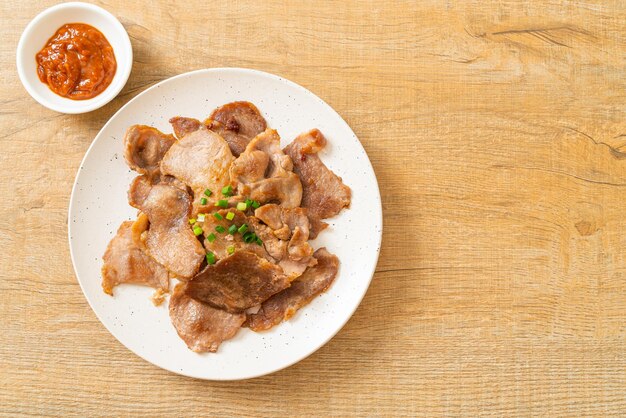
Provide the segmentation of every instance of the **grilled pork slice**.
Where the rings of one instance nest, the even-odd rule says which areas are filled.
[[[294,208],[300,206],[302,195],[302,186],[298,177],[293,171],[293,165],[290,157],[284,154],[280,147],[280,137],[274,129],[268,129],[255,137],[247,146],[244,152],[233,163],[230,169],[231,182],[236,186],[239,195],[246,196],[261,203],[277,203],[286,208]]]
[[[311,221],[311,240],[328,225],[321,220],[335,216],[345,207],[350,206],[351,192],[350,188],[321,161],[317,153],[325,147],[327,141],[319,130],[315,129],[298,136],[294,141],[285,148],[285,153],[291,157],[294,165],[294,171],[300,178],[303,190],[301,206],[308,209],[308,215]]]
[[[186,283],[181,283],[176,286],[169,302],[169,311],[171,320],[178,334],[192,351],[199,352],[216,352],[222,342],[231,338],[235,335],[245,320],[245,313],[230,313],[213,307],[190,297],[186,292]]]
[[[290,319],[299,309],[306,305],[318,295],[327,290],[334,280],[338,271],[339,259],[324,248],[320,248],[313,254],[317,261],[316,265],[307,269],[304,274],[291,283],[290,287],[276,294],[264,302],[257,313],[248,315],[246,326],[255,331],[267,330],[283,321]]]
[[[169,122],[173,127],[175,136],[180,140],[185,136],[200,129],[204,125],[198,119],[186,117],[177,116],[170,119]]]
[[[126,132],[124,138],[124,156],[129,167],[141,174],[145,174],[152,177],[159,173],[159,165],[164,155],[175,142],[174,136],[160,132],[158,129],[144,125],[132,125]]]
[[[128,191],[128,200],[130,205],[136,208],[140,208],[143,202],[146,198],[155,184],[167,184],[176,187],[185,192],[189,192],[186,185],[174,177],[167,175],[157,175],[153,177],[149,177],[146,175],[139,175],[131,183],[131,185]]]
[[[205,239],[203,243],[207,251],[212,252],[216,260],[224,259],[234,252],[242,249],[253,253],[271,262],[278,264],[283,270],[290,280],[296,279],[307,267],[315,264],[316,260],[312,257],[313,249],[308,243],[309,223],[305,210],[300,208],[286,209],[274,204],[268,204],[256,209],[255,216],[247,216],[244,212],[233,209],[223,209],[213,213],[204,214],[202,221],[198,217],[198,224],[203,230]],[[219,231],[228,231],[232,227],[236,228],[232,234]],[[255,241],[254,236],[260,238],[261,242]]]
[[[136,180],[131,187],[129,193],[131,204],[142,211],[147,217],[149,221],[144,224],[144,231],[136,231],[141,236],[139,243],[143,245],[146,252],[175,276],[182,279],[193,277],[198,270],[205,256],[205,252],[201,244],[197,239],[191,229],[188,222],[191,205],[191,198],[187,193],[179,188],[166,183],[151,185],[145,180]]]
[[[234,156],[239,156],[245,149],[248,143],[256,136],[264,131],[267,127],[266,121],[260,113],[258,109],[252,103],[244,101],[239,101],[226,104],[215,109],[209,117],[206,122],[209,129],[221,135],[227,142]]]
[[[255,229],[252,225],[253,221],[241,211],[233,209],[229,210],[223,209],[216,212],[217,214],[206,213],[203,222],[198,221],[197,225],[201,226],[205,238],[203,243],[206,249],[214,254],[216,260],[221,260],[229,256],[232,252],[240,250],[245,250],[253,253],[272,262],[275,261],[268,253],[264,247],[250,239],[247,243],[245,239],[248,235],[255,233]],[[232,234],[227,232],[234,224],[238,231]],[[229,212],[233,218],[232,220],[228,219]],[[238,232],[241,227],[242,232]],[[226,232],[218,232],[218,230],[224,231]]]
[[[274,294],[288,287],[290,282],[280,267],[248,251],[241,250],[213,265],[209,265],[187,283],[186,293],[193,298],[229,312],[240,312],[260,304]]]
[[[291,280],[301,275],[307,267],[315,265],[316,261],[313,255],[313,250],[308,242],[310,230],[310,223],[305,209],[300,208],[286,209],[274,204],[267,204],[255,210],[255,216],[270,228],[274,237],[286,245],[276,249],[282,253],[275,256],[280,265]],[[258,236],[265,237],[264,244],[267,242],[266,248],[274,242],[262,228]]]
[[[113,296],[113,288],[120,284],[128,283],[145,285],[157,289],[167,291],[169,287],[169,278],[167,270],[150,257],[139,247],[134,243],[132,235],[133,221],[127,221],[122,223],[117,232],[116,236],[111,240],[103,257],[104,263],[102,270],[102,287],[105,293]]]
[[[220,190],[229,183],[228,171],[231,165],[233,158],[227,143],[218,135],[204,128],[202,128],[185,136],[174,144],[165,155],[161,163],[161,173],[175,177],[191,188],[194,194],[194,214],[198,208],[205,205],[200,204],[201,199],[207,199],[207,204],[212,204],[215,200],[220,199]],[[212,196],[207,196],[203,193],[208,189],[212,192]]]

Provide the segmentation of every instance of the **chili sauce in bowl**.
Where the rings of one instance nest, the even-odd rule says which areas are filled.
[[[83,100],[95,97],[107,88],[113,79],[117,68],[117,64],[112,46],[101,32],[92,26],[82,23],[63,24],[36,55],[38,77],[42,82],[47,84],[52,91],[61,96],[76,100]]]
[[[43,11],[28,24],[20,39],[17,50],[17,67],[19,76],[26,90],[36,101],[52,110],[64,113],[84,113],[100,108],[115,98],[124,86],[130,74],[133,58],[132,47],[127,32],[119,21],[110,13],[95,5],[77,2],[58,4]]]

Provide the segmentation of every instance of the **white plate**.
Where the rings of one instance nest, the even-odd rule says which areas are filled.
[[[126,347],[149,362],[176,373],[210,380],[235,380],[265,375],[289,366],[305,358],[331,339],[349,319],[366,293],[377,263],[382,235],[382,209],[377,181],[371,164],[360,142],[345,121],[325,102],[299,85],[271,74],[245,69],[222,68],[190,72],[165,80],[141,93],[117,112],[101,130],[87,152],[76,177],[69,206],[69,238],[71,255],[77,278],[88,301],[101,322]],[[257,105],[270,126],[278,130],[284,147],[299,133],[318,127],[330,141],[320,158],[352,189],[352,207],[329,221],[331,226],[312,242],[314,248],[325,246],[341,260],[339,275],[330,289],[301,310],[290,320],[262,333],[241,329],[234,339],[224,342],[216,354],[198,354],[190,351],[178,336],[169,319],[167,302],[156,308],[149,299],[153,289],[125,284],[114,289],[114,297],[104,294],[101,287],[102,254],[121,222],[135,218],[137,212],[127,204],[127,188],[135,175],[124,162],[122,140],[125,130],[132,124],[147,124],[166,132],[172,132],[168,119],[179,114],[203,120],[215,107],[236,100],[247,100]]]

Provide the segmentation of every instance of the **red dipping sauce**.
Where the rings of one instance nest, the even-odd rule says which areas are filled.
[[[36,58],[39,79],[58,95],[75,100],[83,100],[95,97],[109,86],[115,74],[117,65],[113,49],[104,35],[97,29],[89,25],[80,23],[70,23],[62,26],[48,41],[42,50],[37,53]]]

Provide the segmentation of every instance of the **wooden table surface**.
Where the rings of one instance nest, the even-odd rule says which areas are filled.
[[[1,64],[0,91],[0,294],[0,414],[10,416],[27,414],[97,416],[107,415],[338,416],[462,415],[471,416],[626,416],[626,11],[625,1],[572,2],[566,1],[511,2],[374,1],[298,2],[233,1],[141,2],[110,0],[96,2],[119,17],[131,36],[136,60],[128,83],[117,99],[99,110],[85,115],[62,115],[39,106],[21,86],[14,66],[17,40],[29,20],[54,1],[4,0],[0,5]],[[384,210],[383,248],[372,285],[354,317],[332,341],[306,360],[276,374],[243,382],[206,382],[171,374],[136,357],[105,330],[87,304],[73,273],[67,242],[67,207],[75,173],[88,146],[102,125],[127,101],[158,81],[194,69],[224,66],[248,67],[279,74],[312,90],[337,110],[353,128],[370,156],[381,187]]]

